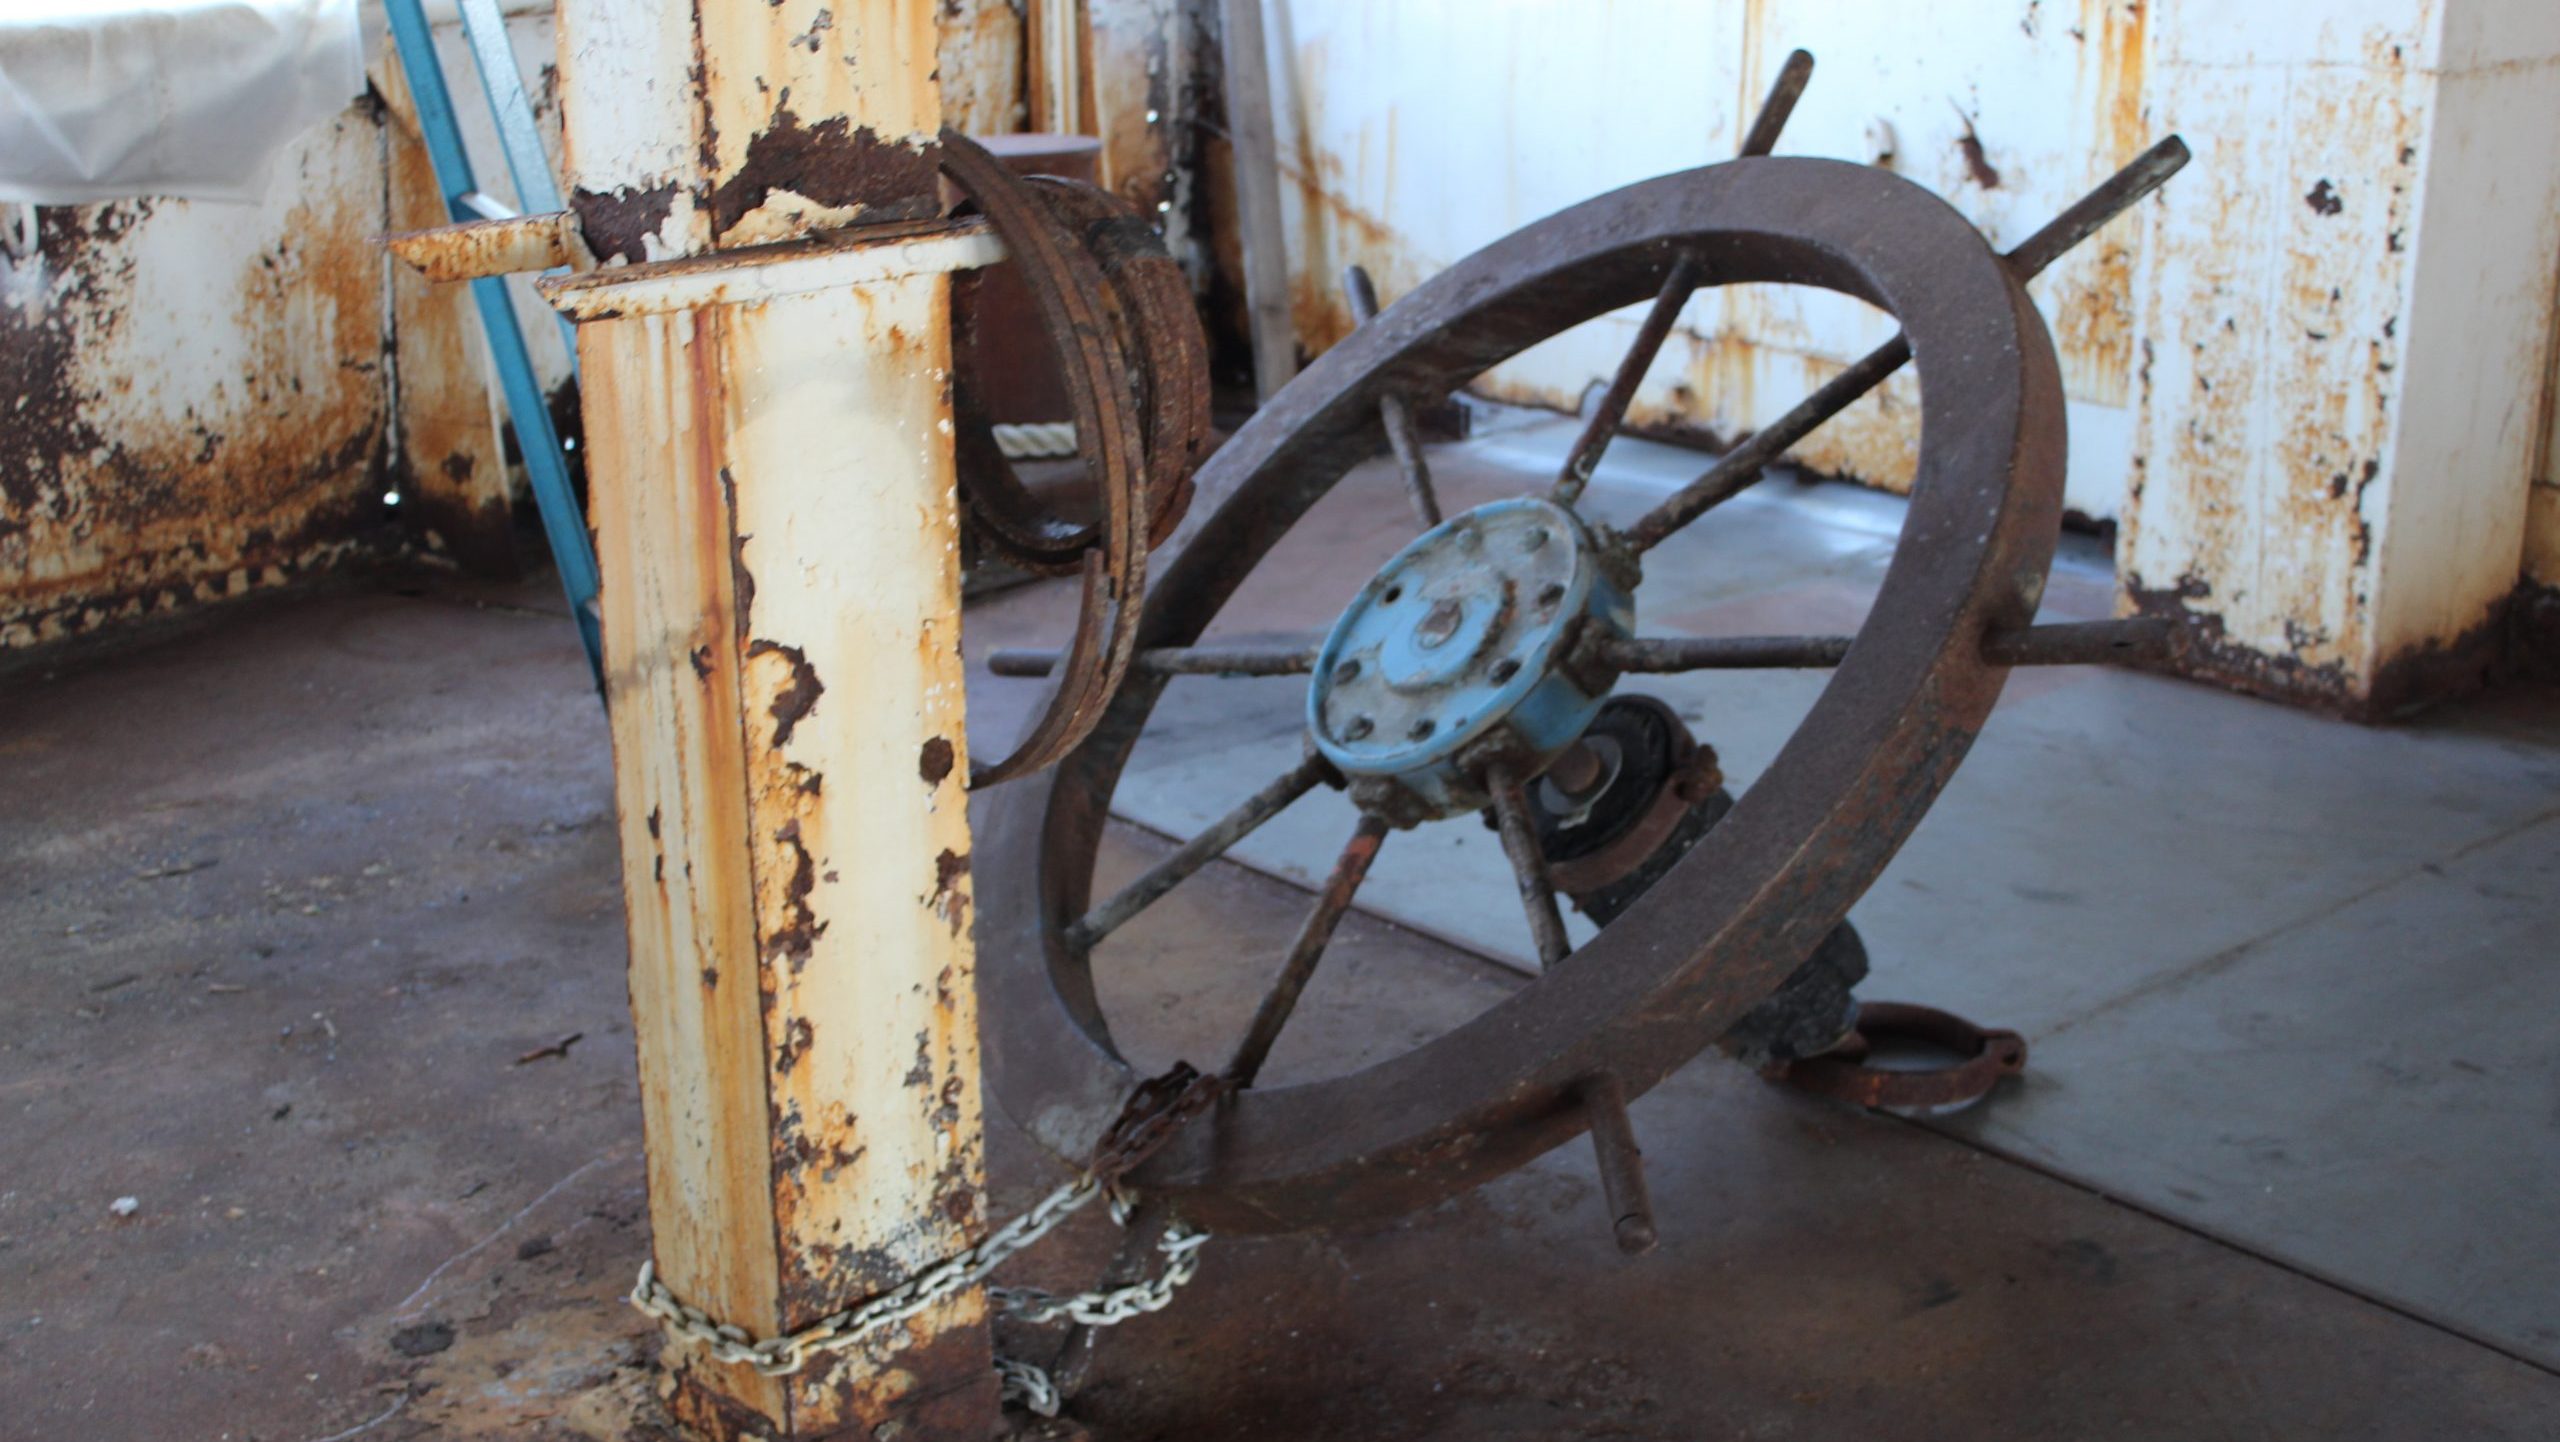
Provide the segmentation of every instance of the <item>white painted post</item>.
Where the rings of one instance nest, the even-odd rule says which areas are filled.
[[[888,1288],[983,1234],[981,1104],[972,951],[955,494],[948,404],[950,271],[998,253],[974,230],[863,243],[861,226],[935,213],[936,0],[743,0],[663,7],[646,0],[564,0],[560,19],[574,207],[607,268],[556,293],[579,333],[645,1122],[656,1275],[681,1299],[767,1339]],[[982,1437],[998,1415],[983,1292],[974,1289],[782,1380],[671,1344],[675,1415],[702,1438]],[[819,251],[768,245],[822,229],[841,235]]]

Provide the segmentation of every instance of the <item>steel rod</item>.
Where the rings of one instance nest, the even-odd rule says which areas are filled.
[[[1172,675],[1270,676],[1307,674],[1312,670],[1317,652],[1315,645],[1299,647],[1216,647],[1160,648],[1137,652],[1132,661],[1132,671]],[[990,653],[987,666],[994,676],[1044,678],[1058,665],[1061,653],[1053,648],[1003,648]]]
[[[1586,487],[1621,424],[1636,391],[1689,297],[1704,279],[1703,267],[1693,255],[1683,255],[1673,266],[1612,381],[1560,473],[1553,498],[1570,507]],[[1738,154],[1745,158],[1769,155],[1809,81],[1815,63],[1810,53],[1800,48],[1791,52],[1750,127]]]
[[[1639,385],[1659,353],[1685,303],[1705,277],[1704,267],[1694,255],[1684,253],[1675,259],[1637,333],[1564,464],[1552,493],[1558,503],[1570,507],[1585,488],[1619,427]]]
[[[1633,1130],[1623,1085],[1613,1073],[1602,1073],[1585,1081],[1577,1090],[1595,1150],[1600,1177],[1616,1243],[1622,1252],[1633,1255],[1652,1251],[1659,1239],[1639,1145]]]
[[[1515,876],[1542,966],[1551,968],[1566,958],[1571,949],[1556,895],[1528,813],[1522,783],[1507,765],[1497,764],[1487,769],[1486,784],[1492,796],[1503,849]]]
[[[1745,158],[1771,154],[1814,70],[1814,57],[1807,51],[1799,48],[1792,51],[1767,95],[1738,153]]]
[[[1443,515],[1420,443],[1408,400],[1393,393],[1381,396],[1377,407],[1409,499],[1425,528],[1440,525]],[[1345,267],[1343,282],[1351,312],[1357,325],[1367,325],[1379,311],[1374,285],[1364,268],[1355,264]]]
[[[1330,773],[1327,762],[1312,756],[1254,794],[1103,903],[1064,929],[1065,940],[1078,951],[1091,947],[1316,786]]]
[[[2003,666],[2077,665],[2156,661],[2168,658],[2175,635],[2175,624],[2166,617],[2135,617],[2110,620],[2042,625],[1986,636],[1981,650],[1985,660]]]
[[[1847,636],[1748,636],[1738,637],[1631,638],[1606,644],[1600,653],[1607,663],[1624,672],[1659,674],[1711,669],[1795,669],[1837,666],[1854,640]]]
[[[2159,188],[2192,158],[2181,137],[2172,134],[2153,145],[2007,253],[2007,260],[2021,282],[2030,280],[2124,211]]]
[[[1238,1089],[1251,1086],[1298,1003],[1343,915],[1347,913],[1389,829],[1384,819],[1364,812],[1293,942],[1289,954],[1260,1003],[1245,1036],[1224,1071],[1226,1079]]]
[[[1631,549],[1642,553],[1757,480],[1766,466],[1828,419],[1853,404],[1907,362],[1911,355],[1908,338],[1898,335],[1833,378],[1770,425],[1761,428],[1718,460],[1709,470],[1639,519],[1625,534]],[[2180,138],[2173,135],[2153,146],[2007,254],[2010,267],[2023,284],[2071,248],[2158,187],[2185,164],[2190,154]]]

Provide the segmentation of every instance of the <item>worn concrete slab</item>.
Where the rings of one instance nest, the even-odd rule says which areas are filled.
[[[2036,1036],[2037,1070],[2014,1098],[1951,1125],[1995,1147],[2551,1362],[2560,1358],[2560,1268],[2553,1263],[2552,1199],[2560,1196],[2560,1089],[2545,1019],[2559,1014],[2560,803],[2537,820],[2467,846],[2272,934],[2197,959],[2185,969],[2063,1020]]]
[[[603,732],[572,635],[541,586],[503,595],[434,588],[262,604],[177,640],[106,661],[0,681],[0,1438],[659,1439],[657,1337],[618,1300],[647,1246]],[[1191,1296],[1111,1337],[1080,1409],[1104,1441],[1768,1436],[2539,1436],[2560,1402],[2560,1378],[1934,1134],[1772,1092],[1728,1067],[1704,1065],[1637,1105],[1670,1238],[1655,1259],[1629,1264],[1608,1248],[1588,1158],[1571,1148],[1453,1205],[1371,1233],[1216,1245]],[[1215,1055],[1240,1021],[1302,900],[1279,882],[1220,866],[1113,940],[1103,990],[1141,1056]],[[1358,1065],[1467,1016],[1518,978],[1414,932],[1355,915],[1273,1062],[1275,1081]],[[1024,1281],[1082,1285],[1114,1239],[1094,1217],[1025,1261]],[[1023,1206],[1054,1173],[1001,1126],[992,1139],[998,1212]],[[1158,844],[1115,833],[1104,875],[1130,876]],[[1014,1335],[1007,1345],[1036,1357],[1054,1338]]]

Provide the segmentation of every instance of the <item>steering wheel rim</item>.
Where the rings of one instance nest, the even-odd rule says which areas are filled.
[[[1139,647],[1192,643],[1310,506],[1380,446],[1379,399],[1440,394],[1567,326],[1646,299],[1683,254],[1703,263],[1707,284],[1810,284],[1868,300],[1901,321],[1922,377],[1920,462],[1903,534],[1866,624],[1794,735],[1725,819],[1647,895],[1559,968],[1447,1033],[1354,1073],[1238,1094],[1188,1128],[1132,1178],[1206,1227],[1247,1234],[1382,1220],[1461,1192],[1565,1142],[1583,1128],[1578,1089],[1604,1071],[1637,1096],[1703,1049],[1793,970],[1874,880],[1944,786],[1997,698],[2007,670],[1982,656],[1982,635],[2026,623],[2040,598],[2060,517],[2064,456],[2063,398],[2051,337],[2009,268],[1960,215],[1922,187],[1872,167],[1793,157],[1731,161],[1628,186],[1527,226],[1435,277],[1319,358],[1218,451],[1198,477],[1198,503],[1147,597]],[[1086,906],[1109,800],[1167,677],[1133,673],[1082,745],[1055,767],[1002,790],[981,863],[1016,884],[985,889],[980,937],[993,1089],[1006,1111],[1060,1157],[1082,1157],[1141,1078],[1114,1050],[1085,956],[1062,937]]]

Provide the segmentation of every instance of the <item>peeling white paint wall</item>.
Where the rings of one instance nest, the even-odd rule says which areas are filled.
[[[2560,9],[2537,0],[2336,0],[2318,7],[2230,7],[2175,0],[2157,14],[2151,106],[2197,143],[2197,161],[2155,212],[2152,267],[2141,276],[2146,361],[2135,491],[2119,556],[2130,598],[2153,609],[2176,609],[2218,631],[2226,670],[2250,684],[2384,709],[2443,688],[2492,630],[2520,575],[2560,249]]]
[[[1728,157],[1789,49],[1812,49],[1820,65],[1779,149],[1888,165],[1944,196],[2000,246],[2012,245],[2161,135],[2183,133],[2197,157],[2166,193],[2100,234],[2032,287],[2056,336],[2070,402],[2072,508],[2121,523],[2127,602],[2181,611],[2207,636],[2218,671],[2237,683],[2358,709],[2393,705],[2422,653],[2455,665],[2523,571],[2525,513],[2560,514],[2560,498],[2534,490],[2560,255],[2560,12],[2553,0],[2020,0],[1949,7],[1874,0],[1575,3],[1571,0],[1263,0],[1278,117],[1294,313],[1303,344],[1321,350],[1350,326],[1335,277],[1357,260],[1390,299],[1479,246],[1556,209],[1627,182]],[[1840,297],[1754,287],[1695,299],[1630,411],[1635,422],[1732,435],[1761,425],[1891,332],[1887,319]],[[1803,464],[1893,488],[1908,484],[1916,435],[1915,378],[1904,375],[1798,448]],[[1478,388],[1499,398],[1570,409],[1612,370],[1636,323],[1632,310],[1585,326],[1488,373]],[[2535,554],[2560,552],[2551,520]]]

